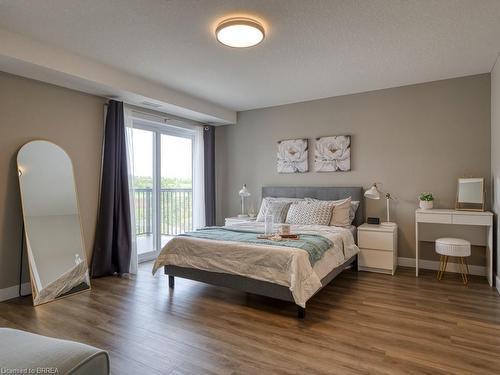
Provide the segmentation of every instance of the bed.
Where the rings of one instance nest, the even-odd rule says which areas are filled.
[[[356,270],[358,248],[354,244],[355,228],[364,222],[363,187],[262,187],[262,197],[311,198],[322,200],[338,200],[349,197],[360,202],[353,221],[353,227],[349,228],[318,226],[292,226],[292,231],[298,232],[305,236],[309,234],[328,238],[334,245],[317,263],[309,262],[307,252],[270,245],[241,243],[236,241],[221,242],[198,238],[177,237],[166,245],[156,260],[153,272],[162,267],[169,280],[169,288],[174,288],[175,277],[180,277],[291,302],[296,303],[299,319],[304,319],[306,310],[306,302],[344,270],[353,266]],[[258,223],[253,227],[249,224],[242,224],[241,231],[262,230],[258,226],[264,224]]]

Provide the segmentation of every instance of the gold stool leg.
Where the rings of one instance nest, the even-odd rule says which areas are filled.
[[[443,255],[440,255],[440,258],[439,269],[437,273],[437,279],[440,280],[440,276],[442,271],[443,265]]]
[[[465,284],[464,274],[463,265],[463,261],[461,256],[458,263],[458,265],[459,269],[461,278],[463,283]]]
[[[464,262],[464,258],[462,257],[460,257],[460,266],[461,274],[464,285],[467,285],[468,281],[468,275],[467,277],[468,271],[468,265],[466,269],[466,266]]]
[[[439,280],[441,280],[443,276],[446,271],[447,264],[448,260],[448,256],[444,256],[444,262],[443,267],[440,273]]]

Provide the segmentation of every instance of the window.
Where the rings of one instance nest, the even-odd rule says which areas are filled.
[[[175,235],[192,230],[194,226],[193,209],[193,160],[196,132],[190,129],[186,129],[161,123],[134,118],[132,132],[133,154],[133,197],[135,216],[136,243],[139,262],[154,259],[165,244]]]

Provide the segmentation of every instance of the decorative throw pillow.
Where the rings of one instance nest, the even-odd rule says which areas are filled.
[[[325,202],[331,205],[332,209],[332,213],[331,218],[329,224],[331,226],[340,226],[342,227],[351,225],[352,221],[350,218],[351,212],[351,205],[352,207],[351,197],[349,197],[344,199],[332,201],[325,201],[319,200],[312,198],[306,198],[307,201],[320,202]]]
[[[262,202],[256,220],[258,222],[263,222],[265,221],[265,217],[269,208],[275,202],[279,202],[291,203],[295,202],[304,200],[303,199],[299,198],[289,198],[281,197],[277,198],[273,197],[267,197],[262,200]],[[281,222],[285,222],[284,221],[286,217],[286,213],[285,211],[285,216]],[[288,210],[289,205],[285,208]],[[274,210],[279,209],[277,206]]]
[[[328,225],[330,221],[332,213],[332,206],[330,202],[326,201],[318,201],[308,200],[301,202],[296,202],[291,204],[286,218],[286,223],[302,225]]]
[[[347,199],[336,201],[332,201],[333,207],[332,216],[330,222],[330,226],[349,226],[351,223],[350,219],[351,201],[351,197],[345,198]]]
[[[271,214],[273,218],[273,223],[285,223],[285,222],[289,208],[292,203],[293,202],[285,201],[275,201],[271,202],[267,211],[266,214],[267,215]]]
[[[349,219],[351,226],[355,218],[356,212],[359,207],[360,203],[360,201],[351,201],[351,205],[349,215]]]

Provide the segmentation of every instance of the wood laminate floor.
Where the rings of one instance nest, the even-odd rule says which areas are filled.
[[[442,283],[435,280],[435,272],[425,271],[419,279],[415,278],[413,269],[399,269],[394,277],[374,273],[345,271],[308,303],[306,320],[296,320],[296,308],[292,304],[176,278],[176,288],[171,294],[167,287],[167,278],[159,273],[154,277],[150,275],[151,264],[143,264],[136,279],[105,278],[93,280],[92,291],[33,308],[29,296],[0,303],[0,325],[94,345],[110,351],[112,374],[408,374],[500,374],[500,298],[495,289],[488,286],[484,278],[474,277],[468,287],[463,287],[457,274],[446,274]]]

